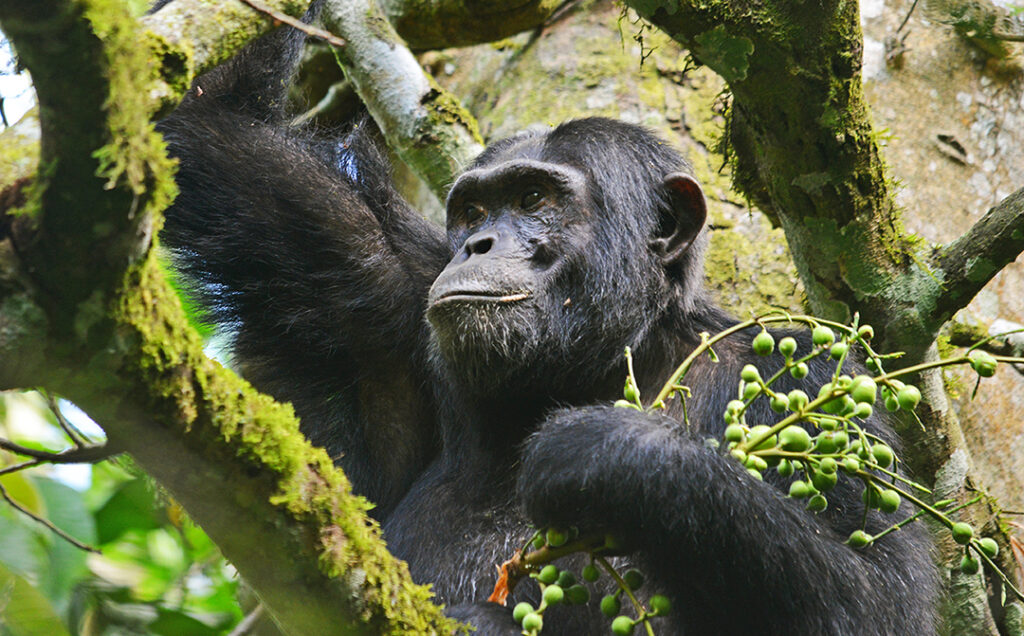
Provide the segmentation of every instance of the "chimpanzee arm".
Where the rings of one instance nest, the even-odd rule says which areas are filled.
[[[237,59],[199,79],[186,101],[158,126],[180,166],[177,177],[180,194],[168,213],[162,237],[213,320],[234,332],[234,357],[243,373],[260,388],[295,405],[307,434],[342,464],[357,490],[378,504],[377,516],[384,516],[436,449],[433,412],[423,361],[425,334],[423,315],[427,289],[448,258],[440,229],[418,217],[391,188],[387,167],[363,127],[342,140],[317,139],[281,124],[284,91],[302,36],[284,26],[254,44]]]
[[[856,550],[842,543],[863,519],[859,481],[843,478],[829,495],[829,511],[816,516],[769,484],[756,480],[735,460],[707,447],[701,439],[682,430],[676,421],[626,408],[594,407],[557,411],[527,443],[518,487],[530,517],[539,524],[576,525],[583,531],[607,531],[624,538],[640,555],[654,591],[671,596],[685,633],[889,634],[932,633],[932,569],[925,541],[915,526],[890,534],[871,547]],[[871,514],[867,532],[877,532],[893,522]]]

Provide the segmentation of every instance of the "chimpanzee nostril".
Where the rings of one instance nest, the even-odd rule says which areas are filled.
[[[466,242],[466,250],[468,255],[481,254],[487,253],[492,247],[494,243],[494,237],[487,235],[486,236],[472,237]]]

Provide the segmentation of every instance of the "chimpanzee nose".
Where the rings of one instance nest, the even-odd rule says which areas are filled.
[[[490,231],[476,233],[468,238],[465,243],[465,249],[467,257],[472,255],[485,254],[490,251],[497,239],[496,233]]]

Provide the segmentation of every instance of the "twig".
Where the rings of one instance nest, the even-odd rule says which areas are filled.
[[[346,41],[325,30],[316,27],[302,22],[299,20],[265,5],[257,0],[238,0],[254,9],[270,17],[277,22],[285,24],[304,33],[309,36],[320,39],[336,47],[343,48],[347,46]]]
[[[42,463],[57,463],[61,464],[78,463],[95,463],[118,453],[105,444],[77,447],[57,452],[43,451],[25,447],[5,439],[0,438],[0,448],[9,452],[38,460]]]
[[[78,448],[86,447],[90,441],[73,425],[66,418],[63,414],[56,399],[49,392],[44,392],[44,396],[51,411],[54,415],[58,424],[65,433]]]
[[[248,615],[244,617],[228,635],[229,636],[244,636],[250,633],[263,613],[263,607],[261,603],[255,607]]]
[[[10,505],[20,512],[46,527],[57,535],[73,545],[83,550],[95,553],[101,553],[98,549],[90,546],[79,541],[56,526],[46,519],[37,515],[21,505],[12,498],[2,484],[0,484],[0,496]]]

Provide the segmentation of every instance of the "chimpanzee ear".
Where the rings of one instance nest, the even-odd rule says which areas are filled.
[[[656,235],[649,243],[651,248],[664,265],[670,265],[678,261],[690,246],[704,226],[707,214],[705,198],[700,186],[693,177],[684,173],[672,173],[665,177],[662,184],[669,206],[663,215]]]

